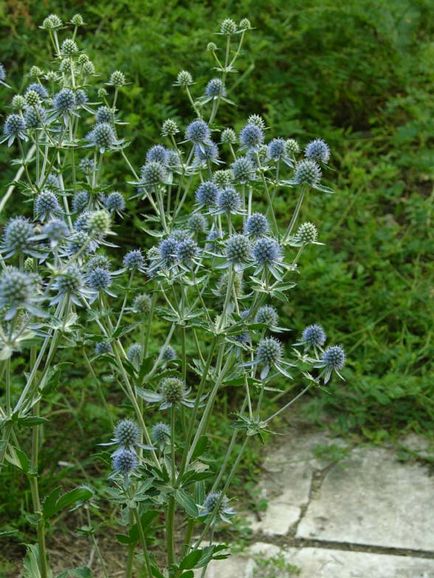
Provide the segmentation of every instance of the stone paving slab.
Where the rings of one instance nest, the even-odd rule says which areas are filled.
[[[324,446],[329,444],[342,445],[342,440],[333,440],[321,433],[315,433],[290,437],[280,444],[278,448],[266,456],[263,466],[265,474],[259,486],[261,497],[266,499],[268,503],[268,508],[259,521],[250,516],[248,517],[251,529],[256,533],[262,533],[267,536],[280,536],[285,535],[297,524],[302,512],[302,508],[308,504],[314,472],[327,466],[328,462],[316,459],[313,454],[314,448],[320,445]]]
[[[398,463],[394,451],[387,449],[361,447],[353,450],[350,456],[337,464],[327,472],[317,495],[312,497],[305,514],[298,527],[296,537],[335,542],[341,542],[391,548],[421,550],[434,552],[434,478],[429,476],[427,468],[418,464]]]
[[[283,554],[284,559],[299,570],[298,574],[291,575],[300,578],[434,578],[434,560],[430,559],[383,554],[349,551],[321,548],[281,549],[274,545],[261,543],[257,543],[243,556],[235,556],[227,560],[211,564],[205,578],[264,578],[257,569],[255,561],[258,557],[265,558],[271,558]],[[281,572],[276,568],[275,573],[270,566],[266,578],[290,578],[291,574]]]

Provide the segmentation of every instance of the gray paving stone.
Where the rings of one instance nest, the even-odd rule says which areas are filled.
[[[315,548],[304,548],[297,551],[291,551],[285,556],[288,561],[300,568],[301,572],[298,578],[426,578],[434,578],[434,560],[420,558],[391,555]]]
[[[253,545],[244,556],[235,556],[228,560],[212,563],[205,578],[265,578],[256,570],[255,560],[259,556],[263,558],[270,558],[282,553],[286,561],[299,569],[298,578],[434,578],[434,560],[415,557],[410,557],[320,548],[281,549],[274,545],[259,543]],[[275,573],[271,573],[267,578],[290,578],[291,574],[280,573],[276,568]]]
[[[427,468],[418,464],[399,463],[392,450],[365,447],[353,450],[350,457],[339,463],[328,471],[318,493],[310,502],[306,512],[297,529],[297,538],[311,538],[321,540],[407,549],[434,551],[434,479],[429,476]]]
[[[301,514],[301,508],[308,503],[314,470],[324,468],[328,463],[315,459],[313,452],[315,447],[319,445],[342,444],[342,440],[332,440],[322,433],[299,435],[285,439],[275,451],[269,453],[264,462],[263,467],[265,473],[260,485],[260,495],[268,500],[268,508],[261,521],[250,520],[252,530],[268,536],[278,536],[285,535],[298,521]]]

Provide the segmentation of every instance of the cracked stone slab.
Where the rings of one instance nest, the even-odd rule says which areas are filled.
[[[342,440],[334,440],[321,433],[299,435],[286,439],[276,450],[268,454],[264,462],[263,467],[265,474],[259,486],[260,495],[268,501],[268,508],[260,521],[249,519],[253,531],[262,533],[267,536],[279,536],[286,535],[289,531],[299,520],[303,507],[308,504],[313,474],[316,470],[326,467],[327,463],[314,457],[314,447],[335,444],[343,444]]]
[[[366,552],[360,552],[323,548],[313,548],[309,547],[298,549],[291,548],[284,550],[274,545],[262,543],[255,543],[244,556],[238,555],[224,561],[214,562],[210,566],[205,578],[264,578],[262,569],[260,575],[255,562],[259,557],[263,559],[272,558],[281,554],[288,563],[296,567],[299,571],[298,578],[434,578],[434,560],[421,558]],[[280,572],[278,566],[273,572],[273,566],[269,566],[269,573],[265,578],[289,578],[288,573]]]
[[[312,499],[297,529],[296,537],[328,541],[427,551],[434,552],[434,479],[430,476],[427,468],[418,464],[399,463],[393,450],[363,447],[353,450],[350,456],[330,469],[326,474],[319,491]]]

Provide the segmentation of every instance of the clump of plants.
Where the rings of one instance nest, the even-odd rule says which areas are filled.
[[[1,205],[18,213],[7,221],[2,231],[0,290],[1,321],[0,335],[4,393],[0,410],[1,427],[0,464],[18,468],[30,483],[33,511],[29,519],[35,527],[35,544],[29,545],[25,568],[28,576],[52,577],[46,540],[61,512],[97,498],[115,504],[119,512],[120,542],[125,545],[125,576],[130,578],[139,567],[142,577],[192,578],[194,570],[204,575],[209,562],[228,556],[228,548],[214,535],[236,515],[236,505],[231,498],[231,485],[248,442],[270,430],[272,420],[290,407],[301,395],[326,383],[345,366],[345,353],[339,345],[326,346],[326,334],[319,324],[308,325],[299,339],[288,340],[288,321],[280,318],[278,306],[296,285],[303,253],[320,243],[316,224],[300,221],[303,202],[311,195],[329,195],[332,191],[324,182],[330,156],[328,144],[318,138],[301,147],[293,138],[267,136],[271,132],[261,117],[252,113],[239,132],[218,122],[220,108],[234,106],[232,90],[238,57],[251,30],[250,21],[225,19],[207,49],[214,60],[213,77],[204,85],[182,70],[173,84],[183,92],[192,110],[191,122],[183,128],[170,118],[162,122],[161,141],[143,152],[143,165],[135,168],[128,157],[128,127],[122,119],[121,96],[129,88],[125,72],[115,71],[98,89],[96,68],[77,43],[77,33],[84,23],[78,14],[68,24],[52,14],[40,26],[50,38],[54,54],[50,69],[31,68],[25,92],[13,95],[3,128],[3,141],[17,151],[17,177],[4,194]],[[124,395],[125,415],[94,451],[106,452],[106,490],[97,497],[93,488],[84,485],[65,493],[57,488],[45,496],[40,495],[40,455],[50,434],[50,415],[45,410],[58,364],[84,342],[91,370],[111,368],[112,387]],[[218,400],[226,388],[239,391],[231,438],[218,468],[208,448],[209,424]],[[131,203],[143,218],[136,248],[126,251],[117,245],[116,231]],[[114,156],[125,161],[126,181],[121,192],[104,175]],[[264,403],[265,397],[287,388],[292,398],[271,415]],[[279,228],[272,204],[277,194],[288,198],[288,223]],[[12,356],[21,356],[26,366],[18,375],[12,373]],[[0,68],[2,90],[9,90],[6,69]],[[90,569],[80,568],[75,575],[90,576]],[[109,575],[99,549],[101,571]],[[93,423],[82,423],[83,431],[91,431]],[[162,326],[166,337],[157,345]],[[101,389],[102,404],[107,393]]]

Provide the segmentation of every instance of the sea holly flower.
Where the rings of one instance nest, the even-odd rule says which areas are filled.
[[[326,164],[330,158],[330,150],[328,146],[324,140],[320,139],[315,139],[307,144],[305,151],[305,155],[307,159],[309,159]]]
[[[217,214],[242,214],[243,212],[241,206],[241,199],[239,193],[233,188],[229,187],[219,191],[217,199],[217,208],[214,212]]]
[[[137,371],[141,365],[143,354],[143,349],[141,345],[137,343],[133,343],[135,344],[130,345],[127,351],[127,356],[128,360],[133,366]]]
[[[197,203],[201,206],[206,208],[210,208],[215,206],[220,191],[218,186],[214,182],[210,181],[205,181],[200,185],[196,191],[195,196]]]
[[[85,279],[80,268],[76,265],[70,265],[63,271],[59,272],[55,272],[55,277],[53,282],[51,288],[56,294],[50,301],[50,305],[55,305],[65,298],[69,299],[73,303],[77,306],[82,307],[86,299],[90,299],[93,295],[91,290],[87,289],[85,285]]]
[[[15,139],[24,140],[24,141],[28,140],[26,132],[26,126],[24,118],[19,114],[14,113],[7,117],[3,128],[4,138],[0,142],[1,143],[7,141],[9,147],[12,145]]]
[[[110,354],[112,351],[112,347],[110,342],[108,341],[101,341],[95,344],[95,353],[97,356]]]
[[[154,145],[147,151],[146,156],[146,162],[158,162],[164,165],[167,163],[168,154],[168,150],[164,146],[160,145]]]
[[[60,206],[58,200],[56,196],[52,191],[47,190],[43,191],[36,197],[34,207],[35,216],[38,220],[42,221],[46,221],[53,217],[61,215],[63,211]]]
[[[280,138],[275,138],[268,144],[267,149],[267,154],[269,159],[275,161],[279,161],[283,159],[287,156],[286,149],[286,143],[284,139]]]
[[[171,434],[170,427],[166,424],[160,422],[154,425],[151,430],[151,439],[155,445],[161,449],[169,443],[170,438]]]
[[[7,75],[6,70],[3,64],[1,62],[0,65],[0,85],[2,85],[8,88],[10,88],[10,86],[5,82]]]
[[[166,363],[174,360],[178,357],[177,356],[175,349],[169,345],[164,347],[160,353],[161,359],[162,361]]]
[[[199,515],[203,517],[208,516],[213,516],[214,518],[218,518],[227,523],[229,523],[232,516],[235,515],[235,510],[229,506],[229,501],[227,497],[221,494],[221,492],[212,492],[207,495],[203,504],[204,505],[199,506],[201,511]]]
[[[130,475],[138,466],[138,459],[136,453],[132,450],[125,448],[121,448],[112,455],[112,461],[114,473],[118,473],[124,476],[126,484]]]
[[[41,233],[32,237],[36,240],[48,240],[51,250],[62,244],[66,242],[70,234],[70,232],[67,224],[61,219],[55,218],[48,221],[43,227]]]
[[[111,193],[106,197],[104,198],[103,202],[105,207],[109,212],[113,213],[115,212],[120,216],[125,209],[126,205],[124,197],[120,192],[115,191]]]
[[[280,279],[283,267],[281,265],[283,258],[282,248],[276,240],[270,237],[261,237],[255,243],[252,252],[254,262],[256,266],[256,273],[263,271],[269,271],[275,278]]]
[[[98,294],[105,293],[113,297],[117,297],[109,289],[112,283],[112,275],[106,268],[96,267],[90,271],[86,277],[87,286],[96,293],[95,298]]]
[[[268,220],[263,214],[259,213],[255,213],[249,216],[244,226],[244,230],[245,234],[251,237],[256,238],[262,237],[268,234],[270,229]]]
[[[318,231],[315,225],[309,222],[306,222],[301,224],[297,230],[296,234],[288,239],[288,244],[295,247],[302,247],[310,244],[320,245],[324,244],[317,241],[318,235]]]
[[[293,365],[283,359],[283,345],[279,340],[273,337],[266,337],[261,339],[257,347],[253,363],[246,364],[246,366],[256,365],[262,368],[260,374],[260,379],[267,379],[271,369],[275,370],[286,377],[292,379],[292,378],[287,369],[289,367],[293,367]]]
[[[345,352],[342,346],[336,345],[334,346],[330,346],[325,349],[320,360],[314,364],[314,367],[322,369],[320,375],[326,385],[332,376],[333,372],[337,374],[342,380],[343,378],[340,372],[344,367],[346,359]]]
[[[158,392],[146,389],[136,388],[137,394],[143,399],[149,403],[160,403],[159,409],[162,410],[168,409],[180,405],[190,408],[194,407],[195,401],[188,398],[191,388],[187,389],[184,382],[180,379],[176,377],[166,377],[160,383],[159,390]]]
[[[263,144],[264,140],[264,134],[262,128],[255,124],[247,124],[241,131],[239,136],[241,147],[253,150],[257,150],[259,146]]]
[[[231,166],[232,173],[234,181],[242,183],[246,183],[255,178],[255,167],[251,160],[247,157],[240,157],[233,162]]]
[[[264,324],[267,328],[272,329],[276,328],[278,325],[278,312],[272,305],[266,305],[259,308],[255,318],[256,323]]]
[[[233,265],[236,271],[241,271],[249,262],[251,258],[251,244],[249,239],[244,235],[240,234],[236,234],[231,236],[226,243],[226,256],[229,264]]]
[[[140,249],[136,249],[130,251],[124,256],[123,261],[124,268],[129,271],[136,271],[145,272],[145,268],[146,262],[141,250]]]
[[[323,328],[320,324],[313,324],[306,327],[303,331],[302,336],[300,342],[293,345],[303,345],[306,351],[312,348],[316,351],[317,349],[321,350],[325,343],[327,337],[325,332]]]
[[[34,235],[34,226],[25,218],[20,216],[12,218],[8,221],[3,234],[3,239],[1,247],[1,253],[3,253],[4,258],[8,258],[14,255],[28,255],[39,259],[43,254],[36,246]]]
[[[198,119],[189,124],[186,130],[185,135],[186,140],[198,145],[209,144],[211,137],[211,132],[209,127],[205,121]]]
[[[4,310],[4,318],[7,322],[15,317],[19,311],[24,310],[33,315],[41,317],[47,314],[40,309],[39,305],[42,301],[42,297],[39,293],[35,276],[30,273],[26,273],[12,267],[8,267],[0,274],[0,309]]]
[[[295,164],[293,179],[282,181],[282,182],[291,186],[298,185],[304,185],[326,193],[330,193],[334,192],[330,188],[320,184],[322,174],[321,167],[315,160],[307,159],[303,159]]]
[[[115,149],[119,148],[123,141],[119,140],[113,127],[112,124],[106,122],[102,122],[95,125],[95,127],[88,133],[87,138],[89,145],[94,147],[102,154],[109,150]]]

